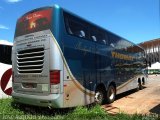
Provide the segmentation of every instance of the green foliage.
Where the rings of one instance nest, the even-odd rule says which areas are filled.
[[[76,120],[82,119],[80,120],[85,119],[85,120],[88,119],[92,119],[93,120],[93,119],[97,120],[100,119],[98,120],[102,119],[107,118],[107,113],[98,105],[88,108],[86,107],[81,107],[81,106],[76,108],[75,110],[66,116],[65,115],[65,119],[66,119],[70,120],[68,119],[73,118]]]
[[[55,119],[73,120],[160,120],[159,116],[157,115],[140,115],[136,114],[132,115],[123,114],[123,113],[115,115],[111,115],[107,113],[98,105],[93,106],[89,107],[82,107],[80,106],[75,108],[65,109],[55,109],[49,110],[48,108],[44,108],[31,106],[24,105],[13,102],[12,99],[0,99],[0,118],[3,120],[16,119],[23,120],[27,119],[36,120],[47,120],[47,119],[51,120]]]

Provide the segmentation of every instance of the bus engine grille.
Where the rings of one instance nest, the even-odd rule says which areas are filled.
[[[41,73],[43,69],[44,57],[44,48],[36,48],[34,49],[29,49],[21,51],[20,50],[17,54],[17,68],[19,73]]]

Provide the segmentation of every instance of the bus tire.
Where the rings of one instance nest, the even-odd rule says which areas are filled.
[[[95,93],[95,103],[100,105],[104,104],[106,99],[105,98],[105,90],[98,88]]]
[[[142,84],[141,83],[137,84],[139,85],[139,90],[142,90],[143,88]]]
[[[111,84],[108,88],[107,93],[106,100],[108,104],[113,103],[115,99],[116,93],[116,88],[112,85]]]
[[[142,85],[145,85],[145,78],[143,76],[142,81]]]
[[[138,81],[138,89],[140,90],[144,89],[143,88],[140,78]]]

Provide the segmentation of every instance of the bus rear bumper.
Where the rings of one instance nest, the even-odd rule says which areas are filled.
[[[18,93],[12,92],[12,97],[15,102],[19,102],[19,103],[31,105],[43,107],[56,108],[62,108],[63,106],[63,94],[52,94],[45,96],[33,95]]]

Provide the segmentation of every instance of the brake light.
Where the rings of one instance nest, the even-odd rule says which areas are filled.
[[[50,84],[59,84],[60,82],[60,71],[58,70],[53,70],[55,71],[50,71]]]

